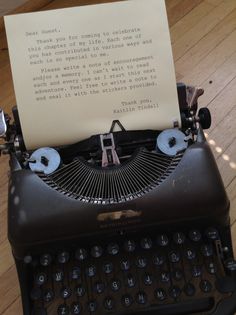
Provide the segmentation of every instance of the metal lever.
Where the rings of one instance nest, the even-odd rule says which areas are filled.
[[[2,109],[0,109],[0,137],[4,137],[6,133],[7,129],[7,127],[4,113]]]
[[[187,101],[189,109],[194,112],[194,114],[196,113],[198,104],[197,105],[198,99],[199,97],[204,94],[204,89],[200,88],[201,87],[187,86],[186,90],[187,94]]]
[[[119,165],[120,163],[118,156],[116,152],[115,147],[114,138],[112,133],[108,133],[110,134],[100,135],[101,146],[102,150],[102,167],[106,167],[110,165]]]

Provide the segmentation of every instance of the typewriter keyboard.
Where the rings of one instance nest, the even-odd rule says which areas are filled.
[[[216,283],[224,274],[224,269],[219,258],[219,232],[214,228],[209,228],[203,231],[195,229],[183,232],[177,231],[170,233],[152,233],[141,235],[122,236],[117,239],[107,240],[100,242],[95,240],[87,246],[79,246],[68,251],[63,249],[55,254],[45,253],[34,258],[30,265],[33,283],[31,288],[30,297],[33,307],[33,315],[39,315],[112,314],[144,314],[148,310],[154,310],[153,314],[191,314],[193,311],[206,314],[208,310],[212,310],[220,299],[227,297],[228,293],[221,293],[217,288]]]

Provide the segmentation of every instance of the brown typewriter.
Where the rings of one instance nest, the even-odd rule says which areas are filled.
[[[178,84],[179,103],[182,120],[182,129],[127,131],[119,121],[114,121],[109,132],[102,135],[95,135],[88,139],[72,145],[52,148],[39,148],[33,152],[25,150],[17,108],[13,108],[14,123],[10,123],[9,116],[1,111],[0,120],[0,133],[5,142],[1,146],[1,152],[10,154],[9,202],[8,207],[8,234],[17,268],[21,290],[24,315],[129,315],[155,315],[200,314],[231,315],[236,309],[236,262],[233,257],[230,228],[229,203],[218,169],[203,132],[211,123],[210,112],[205,108],[197,109],[197,98],[204,92],[200,89]],[[113,132],[116,124],[120,126],[120,131]]]

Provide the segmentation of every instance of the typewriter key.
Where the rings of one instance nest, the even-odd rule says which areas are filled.
[[[180,258],[180,256],[179,252],[175,251],[171,251],[168,255],[170,262],[175,263],[179,262]]]
[[[57,311],[58,315],[69,315],[70,311],[69,308],[70,307],[65,304],[61,304],[61,306],[60,304]]]
[[[226,260],[224,264],[225,264],[226,269],[231,272],[235,272],[236,270],[236,260],[232,258],[230,258]]]
[[[68,262],[70,257],[69,253],[65,251],[60,253],[59,253],[57,257],[58,262],[62,264],[64,264]]]
[[[118,254],[119,250],[119,245],[116,243],[110,243],[109,245],[108,243],[107,249],[108,253],[113,256]]]
[[[147,259],[144,257],[138,257],[136,260],[136,264],[138,268],[145,268],[147,265]]]
[[[62,270],[57,270],[53,275],[53,277],[56,283],[57,282],[62,282],[64,278],[64,274]]]
[[[68,299],[71,295],[71,293],[72,293],[70,288],[65,287],[63,288],[62,288],[60,293],[62,298],[64,299]]]
[[[70,272],[71,278],[72,280],[76,280],[80,278],[81,271],[79,267],[73,267],[71,273]]]
[[[153,280],[151,275],[147,273],[147,274],[144,275],[143,280],[144,284],[147,285],[151,285],[153,282]]]
[[[42,292],[40,288],[38,287],[34,288],[33,288],[30,293],[30,296],[31,300],[36,301],[40,299],[42,295]]]
[[[166,272],[164,271],[160,273],[160,278],[161,282],[164,282],[165,283],[170,281],[170,276],[169,272]]]
[[[71,309],[71,314],[73,315],[77,315],[81,313],[81,308],[79,303],[75,302],[73,304],[72,302]]]
[[[80,248],[76,250],[75,254],[75,258],[80,261],[82,261],[86,259],[87,257],[87,252],[84,248]]]
[[[162,247],[164,247],[168,245],[169,241],[167,235],[163,234],[162,234],[158,236],[157,239],[157,244]]]
[[[181,293],[181,289],[177,286],[172,286],[173,287],[170,287],[169,292],[170,298],[171,296],[174,300],[175,299],[179,297]]]
[[[174,269],[176,270],[173,270],[172,275],[173,273],[173,278],[178,281],[182,279],[183,278],[183,274],[182,270],[178,269]]]
[[[155,290],[155,294],[154,294],[156,298],[160,301],[164,301],[165,300],[167,296],[165,290],[161,288],[159,288]]]
[[[113,264],[109,262],[110,263],[105,263],[103,266],[103,270],[105,273],[106,274],[110,274],[113,270]]]
[[[200,284],[200,288],[204,293],[208,293],[209,292],[212,290],[212,286],[210,282],[207,280],[201,280]]]
[[[75,291],[77,296],[80,297],[84,296],[85,292],[85,288],[80,284],[81,285],[76,286]]]
[[[120,280],[116,279],[113,279],[111,283],[111,289],[114,291],[118,291],[120,289],[121,285],[121,284]]]
[[[136,246],[135,242],[132,240],[128,240],[124,243],[124,247],[125,251],[129,252],[133,252],[135,250]]]
[[[87,267],[86,270],[86,275],[89,277],[94,277],[96,274],[96,267],[93,265],[91,265]]]
[[[207,227],[206,233],[205,231],[207,238],[210,240],[214,240],[212,241],[219,239],[219,233],[217,229],[213,227],[209,227],[208,229]]]
[[[128,288],[130,288],[134,287],[136,282],[134,276],[133,276],[130,274],[129,274],[126,279],[126,283]]]
[[[202,270],[200,266],[198,265],[193,265],[192,268],[192,272],[191,270],[192,276],[196,278],[196,277],[200,277],[202,273]]]
[[[137,293],[136,298],[136,302],[139,304],[146,304],[147,302],[147,296],[145,292],[141,291]]]
[[[193,296],[195,294],[196,290],[193,284],[189,283],[188,282],[184,288],[184,291],[187,296]]]
[[[44,284],[47,280],[47,275],[44,273],[38,273],[37,275],[36,273],[35,279],[35,283],[40,286]]]
[[[123,295],[121,300],[123,305],[123,306],[128,307],[130,307],[132,305],[133,301],[133,299],[130,295],[126,294],[127,295]]]
[[[164,256],[160,254],[157,254],[153,256],[153,263],[158,266],[160,266],[164,263],[165,259],[165,258]]]
[[[152,240],[150,238],[146,237],[142,239],[141,240],[140,245],[142,246],[140,247],[147,250],[152,248]]]
[[[179,245],[183,244],[185,241],[185,236],[182,232],[178,232],[174,234],[173,239],[176,244]]]
[[[49,265],[50,265],[50,264],[52,261],[52,256],[49,254],[44,254],[40,256],[40,264],[45,267]]]
[[[94,286],[94,291],[99,294],[103,293],[105,289],[105,284],[102,282],[96,282]]]
[[[91,312],[95,312],[97,308],[97,302],[93,300],[93,301],[88,302],[88,310]]]
[[[48,289],[44,292],[43,297],[44,301],[47,302],[51,302],[54,298],[54,292],[50,289]]]
[[[209,262],[207,265],[207,271],[211,274],[216,274],[217,268],[216,264],[213,262]]]
[[[108,310],[112,310],[114,307],[114,300],[110,297],[106,297],[108,298],[105,298],[104,302],[103,305],[104,303],[104,308]]]
[[[91,256],[94,258],[98,258],[102,256],[103,250],[101,246],[97,245],[96,245],[92,247],[91,252]]]
[[[196,253],[194,249],[193,249],[187,248],[189,249],[186,249],[185,255],[188,260],[192,260],[195,259],[196,255]]]
[[[201,232],[198,230],[194,230],[196,229],[192,230],[189,232],[189,236],[190,240],[194,241],[192,242],[196,242],[200,241],[200,240],[202,236],[201,237]]]
[[[211,244],[204,244],[203,246],[202,244],[201,251],[203,255],[203,256],[208,257],[212,256],[213,254],[213,248]]]
[[[128,271],[130,268],[130,264],[129,260],[122,260],[120,264],[122,272],[123,271]]]

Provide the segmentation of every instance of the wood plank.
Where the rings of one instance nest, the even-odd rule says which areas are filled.
[[[206,16],[197,23],[197,24],[184,34],[180,35],[179,39],[173,45],[173,49],[174,59],[176,62],[180,58],[195,45],[219,23],[229,14],[236,8],[236,0],[226,0],[220,5],[216,7]],[[181,72],[177,66],[177,71]],[[192,67],[188,68],[192,70]]]
[[[203,1],[201,0],[190,0],[192,1],[186,0],[182,0],[182,1],[177,3],[176,5],[168,9],[168,15],[169,25],[171,26],[177,22],[195,7],[200,3]]]
[[[21,315],[23,314],[22,309],[22,305],[20,296],[18,296],[15,301],[13,301],[11,305],[4,311],[1,313],[0,314],[3,315]]]
[[[230,201],[230,210],[231,222],[232,224],[236,223],[236,177],[234,177],[234,178],[229,185],[228,184],[227,191],[228,197]]]
[[[216,48],[223,40],[235,30],[236,26],[236,9],[235,9],[222,20],[213,28],[198,42],[186,53],[175,63],[177,72],[178,71],[184,76],[188,75],[191,68],[193,73],[193,69],[196,69],[205,59],[210,53],[214,52]],[[206,19],[209,17],[207,15]],[[188,44],[190,43],[185,43]]]
[[[179,37],[187,32],[193,27],[202,19],[209,14],[209,13],[214,7],[210,4],[205,1],[203,1],[180,20],[171,27],[170,31],[171,35],[171,39],[172,45],[179,39]]]

